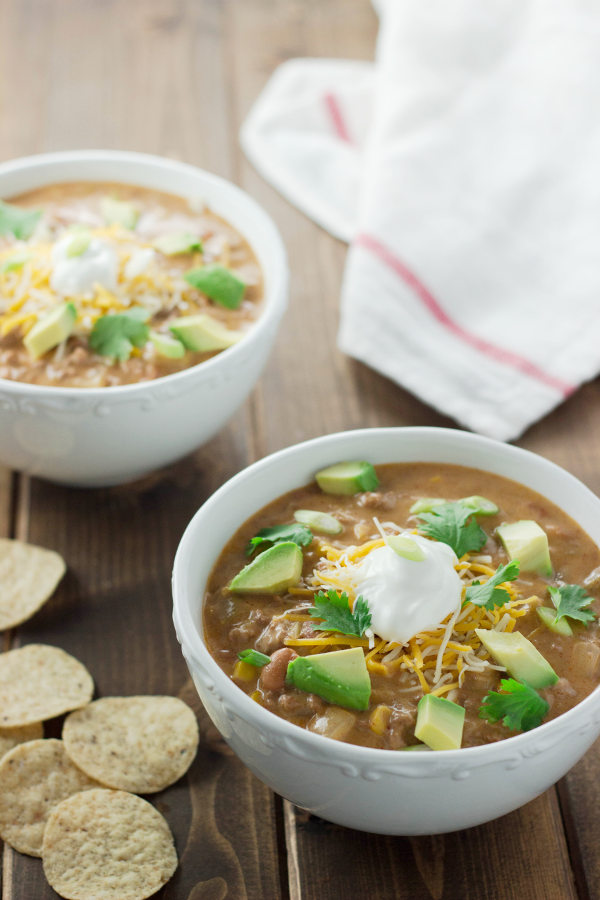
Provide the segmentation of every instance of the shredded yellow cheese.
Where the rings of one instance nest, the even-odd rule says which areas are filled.
[[[469,671],[480,672],[487,668],[502,669],[491,662],[476,633],[476,629],[493,629],[511,632],[521,616],[525,615],[538,598],[534,597],[521,597],[513,583],[502,584],[511,599],[501,607],[491,610],[468,603],[456,610],[435,628],[416,635],[405,646],[378,638],[370,645],[366,636],[361,638],[332,632],[315,632],[315,636],[291,637],[285,643],[291,647],[301,647],[310,652],[321,652],[329,646],[362,646],[367,651],[365,655],[367,666],[370,672],[387,675],[402,669],[409,672],[424,692],[441,696],[449,694],[462,686],[465,676]],[[309,581],[312,591],[303,588],[295,593],[309,594],[322,589],[335,589],[347,592],[351,609],[356,599],[352,577],[352,567],[373,550],[384,545],[384,539],[375,539],[358,546],[339,548],[324,542],[320,543],[321,559]],[[495,569],[466,553],[455,567],[464,585],[463,592],[475,580],[485,583],[495,573]],[[311,621],[310,615],[289,611],[283,617],[295,621]]]

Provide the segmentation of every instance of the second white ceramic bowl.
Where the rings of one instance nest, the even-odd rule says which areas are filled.
[[[533,730],[493,744],[453,751],[408,754],[344,744],[301,729],[256,704],[224,674],[204,645],[201,609],[207,578],[225,543],[245,520],[279,495],[310,482],[317,470],[344,459],[369,459],[372,463],[424,461],[467,465],[513,479],[546,496],[570,515],[600,545],[600,500],[565,470],[530,452],[460,431],[430,428],[379,428],[330,435],[285,449],[248,467],[220,488],[197,512],[183,536],[174,562],[173,585],[175,628],[197,690],[211,718],[231,747],[258,777],[295,804],[336,823],[371,832],[406,835],[441,833],[473,826],[509,812],[540,794],[566,773],[600,734],[600,687],[569,712]]]
[[[272,220],[256,202],[234,185],[200,169],[179,162],[138,153],[107,151],[76,151],[34,156],[0,164],[0,198],[8,198],[43,185],[72,181],[120,182],[151,188],[204,202],[243,234],[252,247],[262,267],[265,284],[264,312],[242,341],[208,361],[154,381],[116,387],[93,389],[37,386],[0,379],[0,464],[58,482],[88,487],[126,482],[175,460],[208,441],[234,413],[253,388],[267,359],[288,299],[288,272],[284,245]]]

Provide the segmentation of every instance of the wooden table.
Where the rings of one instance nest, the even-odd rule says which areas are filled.
[[[236,181],[266,207],[280,227],[289,252],[292,275],[291,305],[268,368],[248,403],[217,438],[189,458],[139,484],[97,491],[62,488],[0,469],[0,532],[54,548],[67,558],[68,574],[55,596],[32,621],[4,638],[4,648],[37,641],[60,645],[88,664],[100,694],[168,693],[187,699],[198,711],[205,737],[189,776],[154,799],[174,829],[181,866],[159,896],[171,900],[376,898],[380,900],[506,900],[600,898],[600,749],[594,748],[558,786],[514,813],[492,823],[452,835],[410,839],[373,836],[336,827],[297,810],[267,789],[237,759],[212,750],[208,725],[196,699],[171,624],[170,570],[177,543],[190,516],[215,488],[249,462],[298,440],[358,426],[454,424],[377,374],[338,353],[335,343],[340,283],[346,248],[300,214],[264,183],[240,153],[236,137],[242,119],[277,63],[300,55],[372,58],[377,19],[366,0],[53,0],[0,0],[0,159],[56,149],[96,147],[143,150],[184,159]],[[558,410],[528,431],[519,444],[557,461],[599,493],[600,382],[589,383]],[[39,862],[4,849],[3,900],[41,900],[56,896],[44,881]]]

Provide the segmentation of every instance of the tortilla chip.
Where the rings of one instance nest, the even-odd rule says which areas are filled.
[[[130,793],[105,789],[94,789],[75,795],[61,802],[50,814],[44,834],[42,853],[45,876],[54,890],[68,900],[143,900],[156,892],[169,880],[177,866],[177,857],[171,832],[166,821],[150,803]]]
[[[46,720],[85,705],[92,698],[94,687],[92,677],[84,666],[72,656],[59,648],[42,644],[32,644],[0,654],[0,727],[12,728]]]
[[[58,553],[29,544],[14,540],[0,538],[0,630],[11,628],[27,620],[49,599],[66,570],[65,562]]]
[[[72,763],[66,752],[62,741],[54,739],[42,740],[20,744],[7,753],[0,762],[0,836],[17,851],[33,856],[41,856],[43,834],[47,819],[52,809],[63,800],[79,792],[100,786]]]
[[[64,722],[63,735],[66,749],[74,763],[89,775],[108,787],[145,794],[159,791],[176,781],[186,772],[195,756],[199,739],[197,720],[192,710],[179,699],[169,696],[104,697],[69,715]]]

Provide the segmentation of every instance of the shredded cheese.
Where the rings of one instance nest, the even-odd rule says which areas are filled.
[[[519,619],[538,601],[538,597],[521,597],[513,583],[502,584],[511,599],[501,607],[490,610],[468,603],[460,606],[435,628],[416,635],[405,646],[373,636],[370,643],[368,634],[361,638],[332,632],[315,632],[315,636],[290,637],[284,642],[291,647],[300,647],[309,652],[321,652],[329,646],[364,647],[368,670],[385,676],[402,669],[411,675],[424,692],[442,696],[454,695],[462,685],[467,672],[482,672],[488,669],[504,671],[503,667],[494,664],[475,633],[477,629],[492,629],[511,632]],[[383,537],[343,549],[321,541],[319,548],[322,555],[308,583],[309,587],[295,590],[297,594],[309,594],[324,589],[334,589],[347,592],[351,609],[356,599],[352,573],[353,566],[373,550],[385,544]],[[463,583],[463,602],[466,587],[475,580],[484,583],[496,572],[488,563],[488,557],[465,555],[455,566]],[[290,611],[280,617],[299,622],[312,622],[309,614]]]

